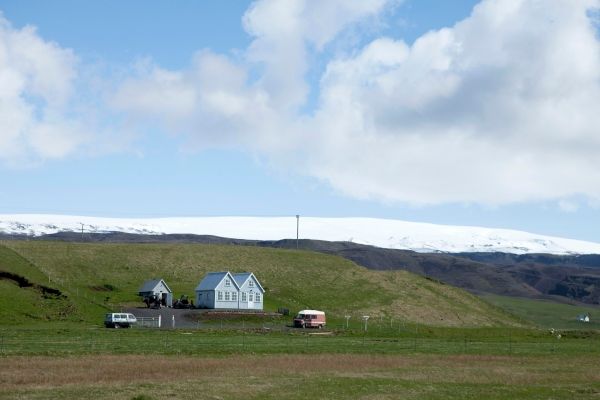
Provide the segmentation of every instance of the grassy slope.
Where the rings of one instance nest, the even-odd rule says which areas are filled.
[[[140,305],[136,293],[143,280],[160,277],[165,279],[177,297],[182,294],[194,295],[194,289],[206,272],[226,269],[234,272],[253,271],[266,289],[265,309],[275,310],[279,307],[288,307],[292,312],[304,308],[315,308],[327,311],[331,319],[341,319],[344,314],[361,315],[385,315],[407,321],[434,325],[461,326],[481,326],[511,324],[516,322],[508,314],[461,290],[402,271],[378,272],[368,270],[339,257],[304,251],[250,247],[180,244],[100,244],[45,242],[6,241],[0,247],[0,269],[18,273],[33,281],[62,290],[68,297],[65,305],[71,308],[70,319],[81,319],[97,323],[106,308],[116,308],[124,304]],[[32,302],[26,295],[16,293],[24,290],[6,281],[2,287],[15,286],[9,290],[0,292],[1,316],[7,315],[7,296],[11,296],[10,303]],[[23,312],[18,308],[10,311],[16,323],[24,319]],[[47,318],[53,314],[40,311],[35,318]],[[115,288],[111,291],[101,291],[102,286]]]
[[[600,307],[588,306],[578,306],[559,303],[546,300],[536,300],[493,295],[485,295],[484,298],[491,303],[500,307],[515,315],[533,322],[542,327],[560,329],[600,329]],[[588,313],[591,318],[591,323],[581,323],[576,320],[577,315]]]
[[[26,322],[68,320],[77,320],[78,310],[75,303],[69,299],[62,296],[51,296],[45,295],[40,290],[33,287],[22,288],[15,282],[11,280],[0,280],[0,319],[3,325],[21,324]],[[52,286],[46,274],[15,252],[3,246],[0,246],[0,270],[24,276],[31,282],[47,286]]]

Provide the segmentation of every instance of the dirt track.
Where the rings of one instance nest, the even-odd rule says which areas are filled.
[[[168,308],[154,309],[143,307],[139,307],[137,308],[127,308],[123,311],[134,314],[137,317],[156,317],[160,315],[162,320],[162,328],[168,329],[173,327],[173,316],[175,320],[175,328],[200,328],[207,327],[200,321],[198,321],[198,315],[207,311],[206,310],[192,309],[180,309]]]

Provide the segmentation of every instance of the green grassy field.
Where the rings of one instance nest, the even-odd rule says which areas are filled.
[[[580,329],[589,330],[596,330],[600,329],[600,307],[596,306],[574,305],[564,304],[546,300],[536,300],[493,295],[486,295],[482,297],[489,302],[500,307],[524,320],[530,321],[541,327],[559,329],[569,329],[576,330]],[[590,323],[584,323],[577,321],[576,317],[581,314],[588,314],[591,318]]]
[[[294,311],[306,308],[322,309],[327,312],[329,321],[333,323],[341,321],[344,315],[353,315],[355,319],[362,315],[393,317],[398,320],[429,325],[468,326],[516,325],[521,323],[507,313],[462,290],[403,271],[391,271],[381,272],[368,270],[340,257],[305,251],[253,247],[179,244],[99,244],[26,241],[5,241],[0,246],[0,270],[19,274],[34,282],[60,289],[66,297],[61,299],[35,298],[34,289],[14,288],[0,292],[0,317],[15,324],[41,320],[64,320],[78,322],[99,323],[107,309],[119,310],[123,305],[141,305],[136,291],[146,279],[164,278],[177,297],[182,294],[194,296],[194,288],[208,271],[229,270],[233,272],[253,271],[266,290],[264,301],[266,310],[274,310],[282,306]],[[10,304],[29,304],[22,310],[18,307],[10,307]],[[5,281],[4,288],[15,284]]]
[[[219,328],[195,330],[138,328],[125,330],[114,330],[101,327],[75,328],[69,324],[32,328],[0,328],[0,356],[76,356],[88,354],[102,355],[147,354],[180,355],[294,354],[298,353],[317,354],[400,354],[423,353],[429,354],[534,355],[560,354],[565,355],[600,355],[600,333],[593,331],[559,331],[552,334],[548,331],[517,328],[451,328],[420,326],[407,326],[393,327],[372,325],[366,333],[362,328],[341,329],[322,331],[295,329],[274,330],[270,327],[238,329]]]
[[[207,398],[220,399],[298,399],[306,397],[344,399],[528,399],[597,398],[600,394],[600,373],[597,367],[600,340],[597,333],[566,333],[561,339],[542,330],[495,328],[447,328],[413,327],[398,331],[375,326],[366,334],[360,330],[338,331],[330,335],[315,335],[305,332],[292,332],[213,330],[157,330],[147,329],[109,330],[100,328],[74,329],[69,325],[63,328],[37,328],[3,329],[0,333],[0,399],[39,399],[60,398],[64,400],[86,398],[113,399]]]
[[[194,399],[199,397],[217,399],[304,399],[308,397],[334,399],[550,399],[600,398],[600,336],[595,325],[573,324],[573,315],[591,311],[559,304],[494,297],[483,300],[461,290],[405,272],[370,271],[337,257],[302,251],[233,246],[97,244],[17,241],[0,243],[0,270],[25,277],[32,285],[22,288],[11,278],[0,281],[0,399],[78,399],[83,398],[149,400],[163,398]],[[328,330],[318,331],[289,329],[289,317],[248,318],[241,320],[214,320],[203,329],[158,329],[140,328],[111,330],[101,327],[104,312],[128,305],[141,305],[135,293],[144,280],[159,277],[165,278],[177,295],[190,294],[205,272],[223,269],[254,272],[267,289],[265,308],[287,307],[293,312],[301,308],[322,308],[328,313]],[[60,295],[44,293],[42,286],[60,290]],[[371,315],[366,333],[360,315]],[[351,315],[348,328],[342,315]]]

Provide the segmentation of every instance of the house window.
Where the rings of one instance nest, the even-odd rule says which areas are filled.
[[[251,287],[254,287],[254,283],[251,279],[248,284],[250,288]]]
[[[218,301],[222,301],[223,299],[223,292],[221,291],[217,291],[217,295]]]
[[[247,294],[246,292],[242,292],[241,297],[242,302],[246,302],[247,300]]]
[[[225,301],[230,301],[230,292],[226,291],[225,294]]]
[[[231,300],[233,301],[237,301],[237,292],[232,292],[231,295]]]
[[[256,293],[255,297],[255,301],[258,302],[260,302],[261,301],[261,297],[260,293]]]
[[[249,293],[249,302],[253,302],[253,293]]]
[[[231,283],[229,279],[226,279],[225,282],[225,286],[228,287],[229,287]]]

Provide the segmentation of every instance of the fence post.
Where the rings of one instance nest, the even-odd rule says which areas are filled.
[[[160,314],[159,313],[158,320],[158,328],[161,328],[161,321],[162,319]]]

